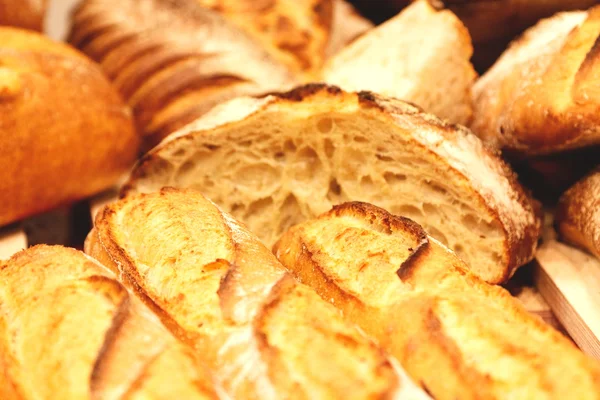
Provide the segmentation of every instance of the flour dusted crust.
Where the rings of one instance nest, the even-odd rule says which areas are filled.
[[[571,188],[561,197],[557,211],[556,220],[556,224],[561,237],[568,242],[585,249],[600,258],[600,167],[577,183]]]
[[[218,204],[245,222],[267,243],[273,243],[278,236],[293,224],[315,216],[336,204],[348,200],[371,201],[416,219],[434,236],[452,245],[487,281],[500,282],[509,278],[516,268],[532,259],[540,228],[540,222],[533,202],[519,185],[510,169],[466,129],[445,123],[407,103],[366,92],[346,93],[333,86],[308,85],[286,93],[273,94],[262,98],[240,98],[223,105],[175,134],[141,160],[123,192],[150,192],[165,186],[193,187],[201,190]],[[372,174],[361,174],[360,169],[379,163],[385,168],[384,181]],[[419,187],[406,190],[408,175],[415,182],[425,181]],[[332,134],[340,124],[349,137],[342,139]],[[253,171],[249,182],[243,177],[247,167]],[[429,197],[440,198],[439,203],[427,203]],[[417,171],[407,170],[409,164],[419,166]],[[424,201],[424,211],[416,209]],[[358,147],[345,147],[356,142]],[[262,192],[275,186],[272,192]],[[234,172],[239,167],[245,171]]]
[[[496,63],[474,86],[475,116],[471,129],[491,146],[526,155],[550,154],[600,143],[600,95],[599,86],[600,50],[598,39],[600,35],[600,6],[589,10],[560,13],[539,23],[525,32],[522,37],[515,41]]]

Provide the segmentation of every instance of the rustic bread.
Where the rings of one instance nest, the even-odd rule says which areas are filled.
[[[492,146],[523,155],[550,154],[600,143],[600,49],[598,42],[600,35],[600,6],[586,11],[565,12],[540,22],[512,44],[497,62],[474,86],[475,115],[471,129]]]
[[[195,119],[220,102],[244,94],[256,94],[284,87],[293,80],[290,72],[270,56],[257,42],[216,13],[200,6],[198,0],[84,0],[74,15],[74,26],[69,40],[100,64],[133,109],[139,128],[145,136],[146,147],[151,147],[172,131]]]
[[[181,344],[163,327],[158,318],[120,284],[110,272],[80,252],[58,246],[40,245],[18,253],[6,262],[0,260],[0,377],[0,396],[3,400],[80,399],[210,399],[216,397],[209,375],[201,368],[191,350]]]
[[[322,75],[323,80],[351,91],[368,90],[416,103],[427,111],[456,123],[467,124],[472,116],[471,88],[476,75],[470,60],[473,50],[468,32],[457,17],[448,10],[436,10],[425,0],[421,0],[409,6],[395,17],[370,31],[352,43],[327,62]]]
[[[557,210],[556,219],[556,225],[562,239],[579,247],[583,248],[600,258],[600,167],[583,179],[577,183],[562,196]]]
[[[242,0],[199,0],[202,5],[223,13],[228,19],[257,39],[262,46],[293,71],[307,79],[315,78],[323,65],[329,51],[330,41],[333,46],[342,46],[353,38],[373,26],[353,11],[352,7],[343,0],[270,0],[264,1]],[[350,29],[345,29],[346,23]]]
[[[540,229],[540,222],[534,211],[534,206],[506,165],[495,155],[487,151],[476,137],[465,129],[447,124],[409,104],[369,93],[346,93],[335,87],[311,84],[283,94],[275,94],[262,98],[241,98],[222,105],[205,117],[174,135],[143,158],[133,172],[123,192],[152,192],[164,186],[194,187],[242,221],[268,245],[272,245],[279,236],[293,225],[328,210],[333,205],[350,200],[361,200],[375,203],[412,218],[422,224],[438,239],[449,245],[468,261],[476,274],[491,282],[501,282],[509,278],[517,267],[532,259]]]
[[[93,194],[111,185],[130,168],[137,156],[139,138],[134,129],[130,112],[97,66],[77,51],[65,45],[54,42],[38,34],[14,28],[0,27],[0,152],[0,226],[16,221],[20,219]]]
[[[46,13],[47,0],[0,0],[0,25],[5,25],[18,27],[33,30],[39,31],[43,30],[45,11]]]
[[[141,296],[182,339],[192,344],[207,363],[232,398],[378,399],[396,397],[421,399],[428,398],[405,377],[401,380],[393,366],[380,349],[344,321],[332,305],[320,299],[312,289],[299,284],[290,276],[267,248],[243,226],[200,194],[190,190],[164,189],[157,193],[133,196],[108,206],[98,214],[94,231],[89,237],[87,247],[91,254],[110,261],[109,265]]]
[[[484,283],[468,272],[466,265],[440,243],[429,237],[421,227],[410,220],[392,215],[382,209],[363,203],[346,203],[317,218],[303,223],[289,230],[274,247],[275,253],[285,266],[297,276],[300,281],[316,289],[320,295],[342,310],[346,318],[358,324],[396,357],[417,382],[436,399],[600,399],[600,365],[580,352],[570,341],[538,318],[531,315],[504,289]]]

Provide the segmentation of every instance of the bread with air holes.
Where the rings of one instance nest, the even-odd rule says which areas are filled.
[[[489,71],[478,80],[474,87],[475,116],[471,128],[483,141],[496,148],[526,156],[551,154],[600,144],[600,52],[600,5],[587,11],[563,12],[542,21],[527,31],[509,47]]]
[[[352,200],[371,202],[418,221],[435,237],[456,250],[482,279],[495,283],[507,280],[517,268],[532,259],[540,229],[536,206],[517,182],[513,173],[496,155],[490,152],[466,129],[448,124],[407,103],[367,92],[347,93],[333,86],[309,85],[284,93],[273,94],[262,98],[240,98],[223,105],[172,136],[143,158],[133,172],[123,192],[152,192],[164,186],[196,188],[247,225],[269,246],[291,226],[325,212],[333,205]]]
[[[411,377],[436,399],[600,399],[600,365],[577,349],[567,338],[526,311],[520,302],[502,288],[485,283],[470,273],[466,265],[452,252],[431,237],[416,223],[365,203],[345,203],[320,216],[297,225],[284,234],[274,248],[276,256],[301,282],[312,287],[324,298],[340,309],[346,318],[360,326],[401,362]]]
[[[322,80],[350,91],[368,90],[416,103],[427,111],[455,123],[466,124],[470,122],[473,111],[471,93],[472,84],[477,76],[470,61],[473,51],[470,37],[468,31],[454,14],[447,10],[436,10],[427,0],[421,0],[409,6],[398,15],[366,33],[345,48],[327,62],[322,73]]]
[[[174,398],[197,399],[217,399],[211,378],[190,349],[175,339],[163,326],[157,317],[119,283],[111,272],[80,252],[58,246],[39,245],[16,254],[9,260],[0,262],[0,377],[0,397],[4,400],[74,399],[146,399],[165,400]]]
[[[194,346],[231,398],[260,399],[294,398],[299,399],[328,399],[332,398],[367,399],[395,398],[426,399],[426,395],[414,386],[379,348],[342,319],[335,307],[319,298],[313,290],[296,282],[263,244],[243,226],[196,191],[167,188],[155,193],[133,195],[106,207],[97,215],[95,227],[86,244],[86,250],[106,263],[158,313],[167,326],[183,340]]]
[[[564,193],[560,200],[557,211],[556,218],[557,229],[562,239],[568,242],[584,249],[600,258],[600,168],[597,169],[585,177]]]

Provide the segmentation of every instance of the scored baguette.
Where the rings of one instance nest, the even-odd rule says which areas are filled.
[[[0,25],[5,25],[18,27],[38,31],[42,31],[44,27],[44,18],[47,6],[47,0],[0,0]]]
[[[366,90],[416,103],[427,111],[455,123],[466,124],[470,122],[473,112],[471,93],[471,87],[477,75],[470,62],[473,51],[469,34],[467,30],[453,13],[447,10],[436,10],[427,0],[420,0],[409,6],[395,17],[366,33],[328,61],[324,68],[322,75],[323,81],[350,91]]]
[[[600,258],[600,168],[598,168],[573,186],[560,199],[556,215],[556,225],[562,239],[568,242],[584,249]]]
[[[256,94],[285,87],[295,80],[289,70],[275,60],[253,39],[212,10],[201,7],[197,0],[84,0],[75,13],[70,42],[99,63],[134,111],[139,129],[144,133],[147,148],[154,145],[170,132],[198,117],[220,102],[244,94]]]
[[[274,247],[277,257],[301,282],[314,288],[324,298],[342,310],[346,318],[360,326],[401,362],[413,379],[436,399],[600,399],[600,366],[582,353],[566,338],[538,318],[531,315],[503,288],[486,284],[468,272],[467,267],[449,250],[426,234],[420,226],[410,220],[392,215],[382,209],[363,203],[346,203],[319,217],[296,226],[289,230]]]
[[[525,32],[519,39],[515,40],[490,70],[477,81],[474,87],[475,117],[470,128],[485,142],[494,147],[522,155],[548,154],[600,144],[600,33],[600,5],[587,11],[564,12],[542,21]]]
[[[242,226],[196,191],[166,188],[157,193],[132,196],[108,206],[97,215],[95,227],[86,244],[86,251],[104,261],[157,312],[165,323],[185,341],[191,343],[232,398],[299,398],[321,399],[330,398],[369,399],[392,398],[423,399],[428,397],[405,377],[397,374],[391,362],[380,349],[344,321],[332,305],[320,299],[312,289],[297,283],[285,270],[270,251]]]
[[[210,377],[197,361],[192,351],[177,341],[162,325],[157,317],[119,283],[110,272],[80,252],[58,246],[39,245],[16,254],[10,260],[0,262],[0,389],[2,400],[24,400],[141,399],[169,400],[174,398],[197,399],[217,399]]]
[[[322,85],[307,85],[286,93],[273,94],[262,98],[240,98],[218,107],[208,115],[173,135],[143,158],[133,172],[122,192],[151,192],[167,186],[195,188],[242,221],[269,246],[289,227],[328,210],[333,205],[352,200],[372,202],[418,221],[435,237],[456,250],[482,279],[495,283],[507,280],[517,268],[532,259],[540,230],[540,223],[534,204],[518,183],[512,171],[496,156],[483,147],[479,140],[464,128],[447,124],[409,104],[367,92],[346,93],[335,87]]]

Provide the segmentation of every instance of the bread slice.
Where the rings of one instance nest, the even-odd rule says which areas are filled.
[[[202,5],[220,12],[229,20],[246,32],[250,33],[271,54],[297,74],[308,80],[315,79],[324,63],[330,46],[342,46],[360,33],[370,28],[371,24],[357,14],[352,12],[352,7],[343,0],[278,0],[266,1],[230,0],[199,0]]]
[[[512,298],[505,289],[487,284],[472,275],[458,257],[432,238],[418,225],[410,220],[392,215],[384,210],[365,203],[346,203],[317,218],[305,222],[289,230],[275,246],[275,253],[282,262],[302,282],[310,286],[342,311],[346,317],[360,326],[396,357],[416,381],[436,399],[598,399],[600,392],[600,363],[586,356],[561,334],[526,311],[517,299]]]
[[[7,400],[20,399],[120,399],[151,398],[156,400],[177,398],[194,399],[217,399],[210,377],[200,365],[191,350],[180,343],[165,329],[157,318],[119,283],[110,272],[80,252],[58,246],[40,245],[18,253],[6,262],[0,262],[0,377],[0,398]]]
[[[427,0],[421,0],[412,4],[395,17],[365,34],[328,61],[322,73],[322,80],[350,91],[368,90],[416,103],[427,111],[456,123],[467,124],[472,116],[471,86],[477,76],[470,62],[473,50],[470,37],[467,30],[453,13],[447,10],[436,10]]]
[[[85,0],[76,11],[70,41],[99,63],[133,109],[140,129],[146,137],[146,148],[151,147],[172,131],[198,117],[220,102],[244,94],[254,94],[279,89],[294,80],[289,70],[270,56],[268,52],[249,36],[211,10],[201,7],[198,0],[123,0],[116,6],[114,1],[104,0]]]
[[[458,252],[479,276],[490,282],[497,283],[507,280],[518,267],[532,259],[540,229],[540,222],[534,211],[534,205],[517,182],[514,175],[498,157],[485,149],[476,137],[465,129],[447,124],[409,104],[369,93],[346,93],[333,86],[309,85],[288,92],[260,98],[242,98],[223,105],[172,137],[142,159],[133,172],[124,192],[152,192],[164,186],[191,187],[198,189],[237,218],[243,221],[269,246],[291,226],[328,210],[333,205],[352,200],[372,202],[418,221],[434,236]]]
[[[556,217],[556,225],[562,239],[584,249],[600,258],[600,167],[576,184],[565,193],[561,198],[558,207]]]
[[[343,320],[335,308],[309,288],[296,282],[263,244],[242,225],[196,191],[167,188],[155,193],[131,196],[109,206],[98,214],[94,231],[89,238],[88,249],[110,265],[161,317],[166,324],[184,340],[192,343],[232,398],[380,399],[406,395],[410,398],[423,399],[427,397],[407,379],[400,379],[391,362],[380,349]]]
[[[598,42],[600,35],[600,6],[586,11],[565,12],[540,22],[517,39],[489,71],[474,85],[475,117],[471,127],[474,132],[492,146],[523,155],[550,154],[600,143],[600,89],[600,49]]]

